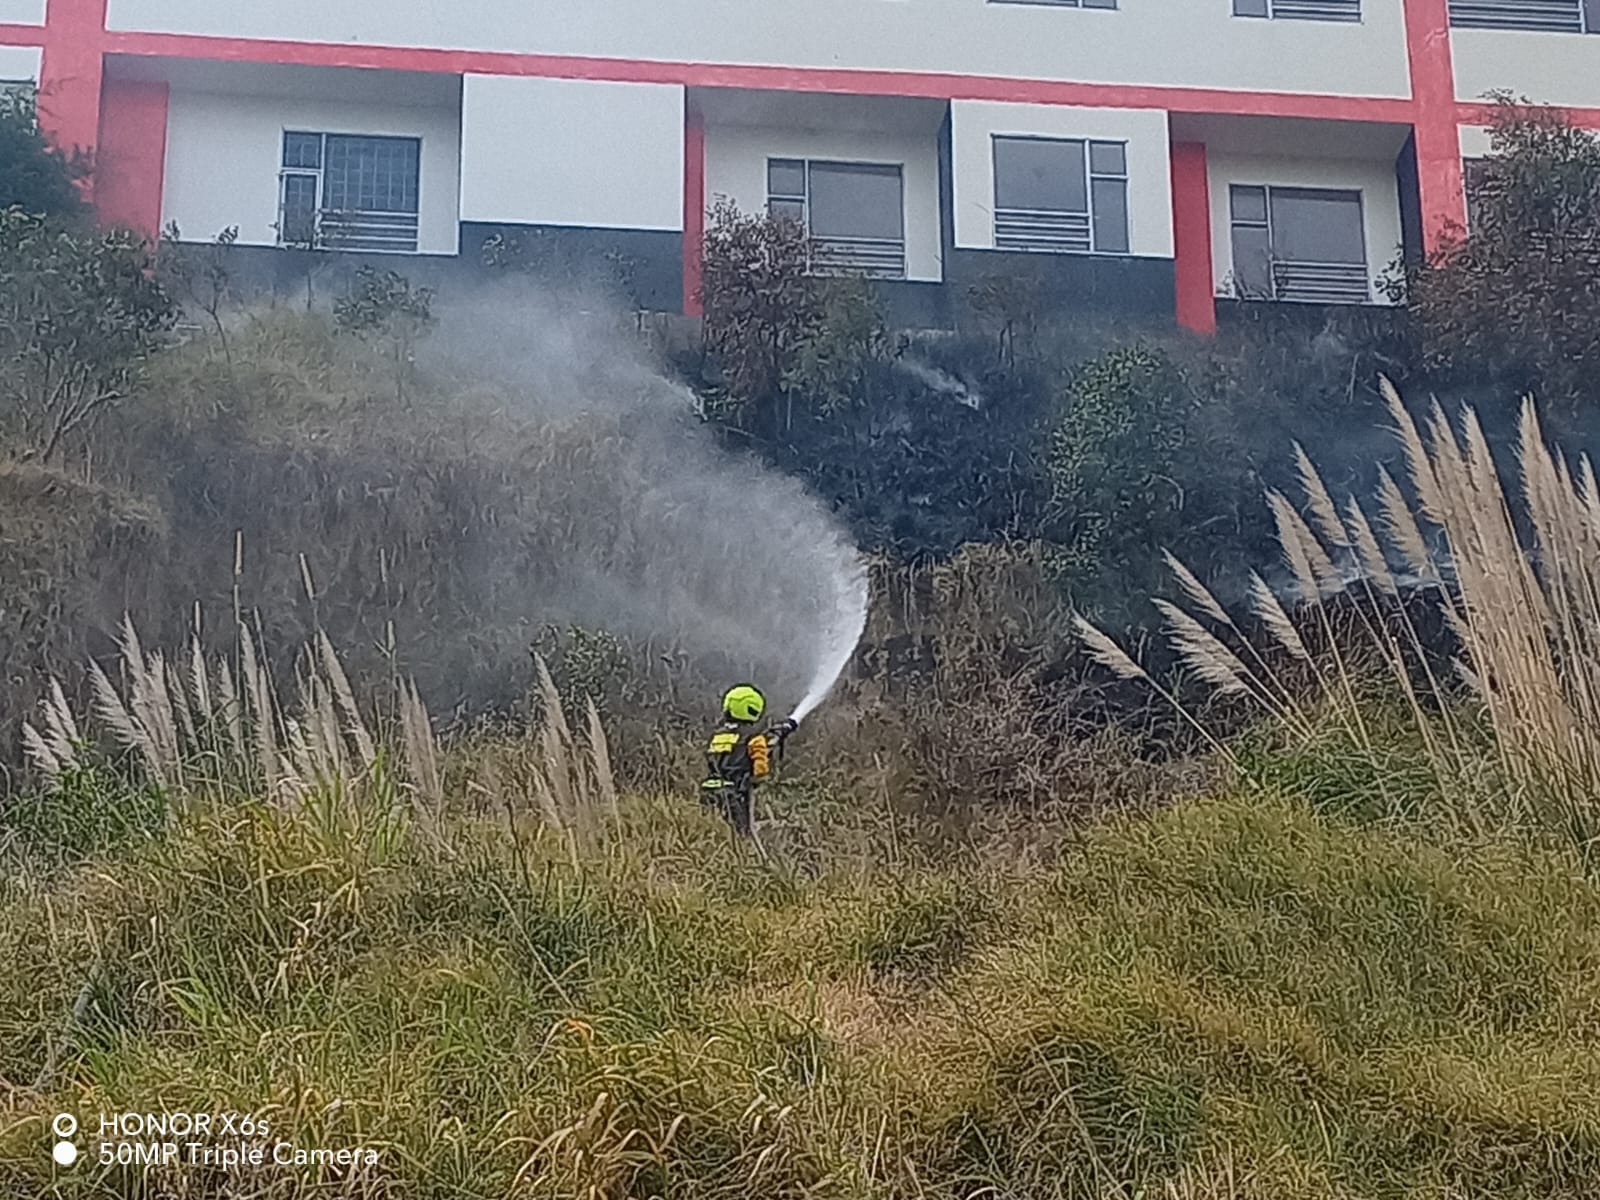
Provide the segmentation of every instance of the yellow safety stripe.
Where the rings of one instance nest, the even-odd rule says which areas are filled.
[[[711,737],[709,747],[709,752],[714,754],[730,752],[736,748],[739,738],[739,734],[732,732],[718,732]]]

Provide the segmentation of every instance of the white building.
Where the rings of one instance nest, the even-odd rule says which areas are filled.
[[[95,150],[94,200],[102,215],[152,232],[172,222],[195,240],[237,225],[241,244],[474,257],[492,234],[525,227],[585,254],[620,246],[637,262],[641,303],[695,311],[706,209],[719,197],[805,221],[820,260],[865,270],[929,297],[1023,257],[1086,306],[1173,311],[1190,328],[1212,329],[1217,296],[1334,303],[1380,302],[1377,280],[1401,252],[1422,253],[1463,223],[1462,154],[1481,152],[1485,92],[1498,88],[1565,106],[1581,124],[1600,125],[1600,0],[537,0],[274,0],[0,0],[0,78],[37,80],[43,117],[57,142]]]

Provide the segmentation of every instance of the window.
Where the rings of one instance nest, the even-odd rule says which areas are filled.
[[[1279,19],[1294,19],[1357,22],[1361,21],[1361,0],[1233,0],[1233,12],[1234,16]]]
[[[1562,32],[1579,32],[1600,33],[1600,0],[1449,0],[1450,23],[1455,27]]]
[[[1244,185],[1230,186],[1234,287],[1239,298],[1326,303],[1365,303],[1371,299],[1360,192],[1356,191]]]
[[[793,220],[805,227],[811,241],[812,269],[818,272],[858,272],[878,278],[904,278],[906,271],[905,231],[902,168],[898,165],[833,162],[797,159],[768,159],[768,215]]]
[[[363,136],[292,131],[284,132],[280,186],[279,242],[283,244],[327,249],[402,252],[417,252],[420,140],[413,138]]]
[[[996,248],[1065,253],[1127,254],[1129,250],[1127,158],[1125,142],[1068,140],[1013,136],[993,137],[995,187],[994,232]]]

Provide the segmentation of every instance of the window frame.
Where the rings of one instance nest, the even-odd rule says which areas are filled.
[[[1365,190],[1359,187],[1336,187],[1230,181],[1227,187],[1229,248],[1232,263],[1231,278],[1232,299],[1281,303],[1373,303],[1372,269],[1368,233]],[[1274,227],[1273,200],[1274,192],[1349,197],[1355,202],[1360,242],[1360,262],[1340,263],[1279,257]],[[1279,268],[1284,265],[1318,268],[1360,269],[1364,282],[1363,297],[1360,301],[1339,299],[1319,300],[1283,295]],[[1260,230],[1266,234],[1269,292],[1265,295],[1245,292],[1241,286],[1237,234],[1240,229]],[[1242,217],[1237,214],[1238,196],[1242,192],[1259,193],[1264,207],[1262,218]]]
[[[797,219],[792,217],[778,217],[773,212],[774,203],[800,206],[799,222],[805,234],[808,246],[808,272],[819,275],[859,273],[876,279],[901,280],[909,278],[909,248],[906,182],[906,164],[902,162],[768,154],[765,158],[765,211],[770,219]],[[813,170],[819,166],[825,168],[865,169],[886,174],[893,170],[899,189],[898,221],[900,232],[898,238],[841,237],[815,234],[812,224]],[[773,170],[776,163],[800,167],[802,192],[773,191]],[[830,253],[829,245],[836,246],[853,242],[864,250],[857,266],[846,262],[831,265],[818,260]],[[873,244],[880,248],[878,265],[868,262]],[[887,247],[887,258],[881,251]]]
[[[993,237],[996,249],[1030,253],[1048,253],[1086,255],[1100,257],[1128,257],[1132,255],[1132,222],[1130,201],[1129,142],[1125,139],[1006,133],[994,131],[990,133],[990,159],[992,186]],[[1078,147],[1080,151],[1084,205],[1082,212],[1063,208],[1027,208],[1001,205],[1000,155],[1002,143],[1026,142]],[[1002,224],[1022,214],[1034,214],[1044,219],[1082,216],[1087,221],[1088,243],[1083,249],[1067,245],[1003,245]],[[1121,248],[1107,249],[1102,243],[1107,240],[1101,227],[1106,218],[1099,210],[1095,195],[1097,182],[1121,184]],[[1096,148],[1116,148],[1122,159],[1121,172],[1097,170],[1094,161]],[[1008,240],[1022,241],[1021,236]],[[1001,214],[1014,214],[1011,219]]]
[[[277,244],[284,247],[351,251],[384,254],[421,254],[421,223],[423,192],[422,168],[424,139],[419,135],[357,133],[286,126],[281,129],[279,145]],[[412,208],[338,209],[328,208],[328,172],[330,142],[334,139],[412,146],[415,168],[409,187],[414,201]],[[312,180],[314,203],[311,213],[312,226],[309,239],[287,237],[288,194],[292,180]],[[372,230],[365,237],[358,232],[349,236],[361,245],[341,246],[325,242],[324,218],[333,211],[368,218]],[[296,138],[316,139],[317,151],[315,165],[290,164],[290,142]]]
[[[1600,34],[1600,0],[1572,0],[1575,11],[1576,28],[1555,27],[1535,21],[1529,23],[1519,22],[1515,13],[1508,13],[1498,18],[1460,12],[1468,4],[1486,6],[1494,4],[1497,0],[1449,0],[1447,7],[1448,20],[1451,28],[1474,29],[1505,32],[1528,32],[1589,35]]]
[[[1317,0],[1232,0],[1231,15],[1237,18],[1260,20],[1314,21],[1341,24],[1357,24],[1364,23],[1366,12],[1361,0],[1354,0],[1355,10],[1354,14],[1332,13],[1318,13],[1310,10]],[[1323,3],[1338,3],[1342,0],[1323,0]],[[1288,5],[1289,11],[1280,10],[1281,5]],[[1302,7],[1307,11],[1294,11]],[[1248,8],[1259,11],[1242,11]]]

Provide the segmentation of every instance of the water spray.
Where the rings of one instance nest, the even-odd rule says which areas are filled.
[[[548,479],[574,484],[548,487],[529,503],[533,552],[515,566],[496,558],[485,569],[514,608],[555,624],[575,624],[673,647],[699,679],[756,678],[769,695],[800,696],[787,720],[806,720],[836,687],[864,631],[868,604],[867,569],[849,531],[820,495],[752,454],[727,448],[696,412],[696,398],[682,383],[665,377],[643,348],[603,320],[578,317],[590,303],[521,281],[501,281],[440,305],[438,328],[425,347],[439,376],[475,380],[513,419],[526,420],[530,445],[562,448]],[[559,539],[547,532],[559,520]]]
[[[796,725],[805,718],[827,697],[848,664],[864,631],[869,599],[866,572],[858,557],[852,553],[845,561],[837,563],[831,593],[831,610],[816,614],[821,618],[818,642],[823,650],[807,691],[791,713],[789,720]]]

